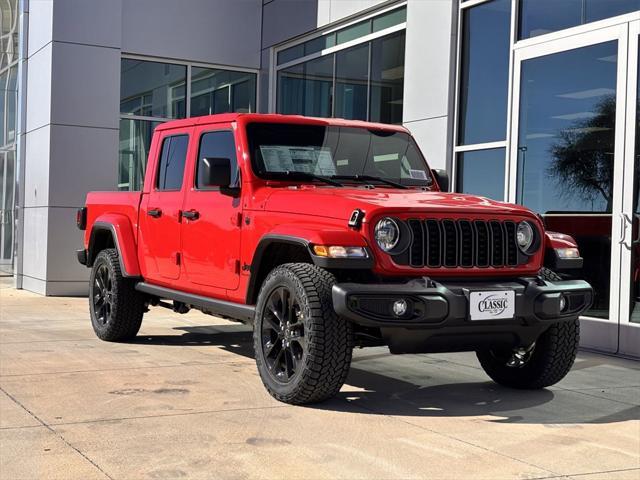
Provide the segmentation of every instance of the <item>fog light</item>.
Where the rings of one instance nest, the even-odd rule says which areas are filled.
[[[564,259],[572,259],[579,258],[580,254],[578,248],[557,248],[555,250],[559,258]]]
[[[561,295],[559,301],[559,306],[560,312],[564,312],[567,308],[568,304],[567,299],[564,295]]]
[[[408,307],[408,306],[407,302],[403,299],[399,299],[394,302],[392,307],[394,315],[400,317],[406,314]]]

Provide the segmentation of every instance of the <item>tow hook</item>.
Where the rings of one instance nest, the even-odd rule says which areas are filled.
[[[535,347],[535,342],[528,347],[521,347],[513,350],[512,354],[507,363],[508,367],[518,368],[524,366],[530,359]]]

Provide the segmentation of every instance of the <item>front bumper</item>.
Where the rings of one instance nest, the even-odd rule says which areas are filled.
[[[475,350],[485,345],[507,344],[513,346],[530,345],[553,323],[560,321],[573,321],[591,306],[593,295],[592,287],[585,281],[577,280],[551,282],[536,278],[520,278],[503,281],[481,282],[453,282],[441,283],[425,277],[402,284],[366,284],[344,283],[333,286],[333,304],[337,314],[359,325],[379,328],[392,352],[397,353],[464,350]],[[512,290],[515,295],[515,314],[513,318],[496,320],[470,320],[470,293],[476,291],[489,291]],[[392,304],[399,299],[404,299],[408,305],[407,313],[399,317],[393,314]],[[561,296],[565,299],[566,308],[561,311]]]

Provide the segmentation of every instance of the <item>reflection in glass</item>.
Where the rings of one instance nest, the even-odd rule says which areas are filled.
[[[142,116],[150,116],[164,118],[184,118],[186,114],[185,103],[186,66],[131,59],[121,59],[121,98],[120,109],[121,113]]]
[[[329,55],[294,66],[278,72],[278,113],[289,114],[298,114],[310,116],[330,117],[332,113],[333,79],[333,55]]]
[[[335,109],[334,116],[341,118],[363,120],[367,120],[367,111],[369,44],[367,43],[350,49],[339,51],[336,55],[336,66]]]
[[[503,201],[504,197],[505,175],[505,148],[497,148],[484,150],[464,152],[458,154],[457,173],[456,172],[457,182],[456,191],[458,192],[482,196],[490,198],[494,200]]]
[[[463,11],[459,111],[459,125],[458,144],[465,145],[505,140],[507,125],[506,127],[510,39],[511,0],[494,0]]]
[[[547,228],[572,235],[576,238],[585,263],[580,275],[593,285],[595,292],[595,302],[587,315],[608,318],[609,310],[611,235],[611,219],[613,188],[612,176],[614,159],[617,64],[616,60],[617,42],[612,41],[527,60],[522,63],[521,70],[517,197],[519,202],[545,215]]]
[[[640,9],[640,0],[520,0],[519,39],[524,39],[599,20],[635,11]]]
[[[631,277],[631,307],[630,309],[632,322],[640,323],[640,240],[640,205],[640,55],[639,53],[638,70],[636,73],[638,75],[637,88],[635,145],[634,184],[633,230],[632,228],[633,239],[637,242],[632,246]],[[633,41],[640,42],[640,37],[636,37]]]
[[[256,75],[252,73],[193,67],[191,81],[191,116],[196,116],[232,112],[241,112],[246,113],[255,112]]]
[[[155,122],[142,120],[120,119],[119,148],[118,189],[133,191],[141,190],[144,178],[145,171],[153,130],[162,122]]]
[[[370,121],[377,122],[398,124],[402,122],[404,74],[405,42],[405,31],[371,41],[371,69],[370,92],[370,106],[369,113]]]

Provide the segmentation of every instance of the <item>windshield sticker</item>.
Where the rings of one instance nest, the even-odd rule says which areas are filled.
[[[339,167],[344,166],[348,166],[349,164],[349,160],[347,159],[341,159],[336,161],[336,165]]]
[[[322,149],[315,147],[306,147],[270,145],[260,147],[261,152],[266,170],[272,172],[281,172],[292,171],[310,173],[317,175],[330,176],[336,174],[335,166],[329,149]]]
[[[427,180],[428,178],[426,172],[422,170],[412,169],[410,169],[410,176],[412,179],[421,180]]]
[[[373,159],[374,161],[375,162],[396,161],[399,157],[398,153],[390,153],[392,154],[374,155]]]

